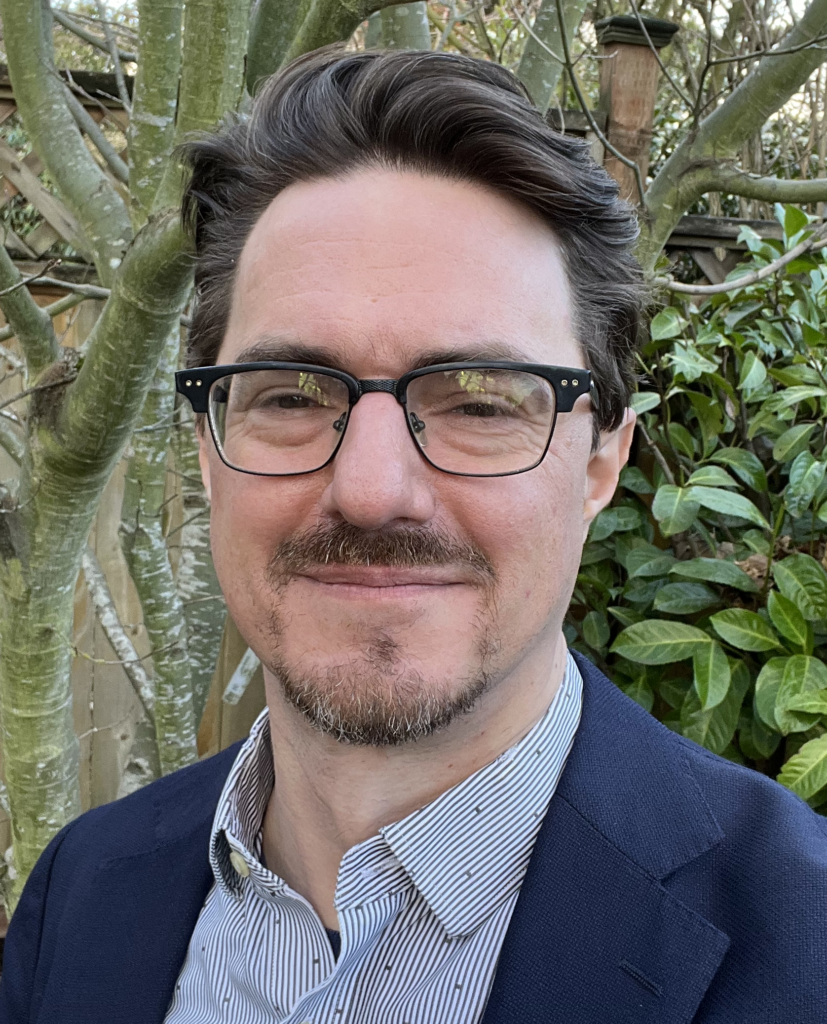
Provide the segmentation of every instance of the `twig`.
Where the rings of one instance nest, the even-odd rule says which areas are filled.
[[[14,292],[32,282],[42,280],[47,276],[49,271],[60,265],[62,261],[59,257],[47,262],[42,271],[28,277],[22,277],[18,282],[11,286],[0,291],[0,297],[5,296]]]
[[[0,403],[0,410],[1,410],[35,393],[57,387],[63,386],[75,379],[78,371],[74,370],[58,380],[49,381],[32,386],[5,400]]]
[[[91,549],[87,547],[83,555],[82,566],[89,593],[99,621],[106,637],[117,655],[150,722],[154,723],[154,702],[155,698],[152,683],[138,656],[136,651],[121,622],[103,571]]]
[[[628,158],[613,146],[599,128],[587,104],[572,64],[561,0],[555,0],[564,54],[564,62],[579,104],[591,128],[603,146],[617,159],[625,166],[633,171],[639,194],[640,204],[644,202],[644,186],[639,166],[636,162]]]
[[[654,45],[649,34],[644,21],[640,14],[635,0],[630,0],[632,9],[642,33],[662,72],[681,100],[691,109],[693,105],[692,101],[688,97],[674,80],[662,61],[658,48]]]
[[[663,454],[648,433],[640,418],[637,418],[637,426],[641,432],[647,445],[652,451],[655,458],[669,483],[676,486],[676,480]]]
[[[116,82],[119,95],[124,109],[127,113],[131,113],[131,100],[127,90],[122,68],[120,54],[116,40],[110,24],[105,18],[106,10],[103,0],[96,0],[106,41],[113,63]]]
[[[67,103],[71,113],[77,124],[95,146],[109,169],[117,179],[127,185],[129,176],[128,168],[93,118],[78,100],[70,88],[64,83]]]
[[[542,49],[546,51],[550,56],[560,64],[565,66],[566,60],[557,54],[536,34],[531,26],[526,22],[512,3],[511,8],[512,13],[526,31]]]
[[[446,6],[448,7],[449,13],[444,27],[435,47],[436,52],[443,50],[445,44],[453,33],[454,27],[458,19],[458,14],[456,4],[456,0],[446,0]]]
[[[749,60],[793,54],[809,48],[823,50],[827,48],[817,44],[827,41],[827,34],[823,34],[796,46],[784,49],[769,49],[751,51],[745,54],[713,59],[707,62],[709,66],[748,61]]]
[[[49,316],[53,318],[87,300],[89,296],[72,293],[45,307],[44,310]],[[15,331],[10,325],[0,329],[0,342],[15,337]],[[9,359],[10,354],[5,348],[0,353],[4,358]],[[20,365],[24,365],[21,360]]]
[[[727,293],[759,282],[769,277],[800,256],[811,250],[827,245],[827,225],[823,225],[821,229],[763,268],[721,283],[707,286],[687,284],[676,281],[670,277],[655,277],[653,283],[668,288],[673,292],[705,296]]]
[[[41,284],[47,285],[71,292],[74,292],[87,298],[103,300],[108,298],[111,292],[110,289],[100,287],[96,285],[72,282],[61,279],[52,278],[47,276],[43,276],[39,278]]]
[[[107,53],[112,53],[106,39],[86,30],[73,19],[61,10],[52,8],[52,17],[62,26],[89,44]],[[139,54],[131,52],[118,50],[120,59],[129,62],[137,62]]]

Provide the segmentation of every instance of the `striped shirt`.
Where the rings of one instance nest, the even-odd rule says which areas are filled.
[[[274,782],[268,716],[263,712],[237,757],[219,801],[211,837],[210,859],[216,881],[199,916],[165,1024],[476,1024],[484,1011],[502,944],[538,832],[574,740],[582,708],[582,679],[570,653],[563,681],[546,714],[519,743],[432,802],[350,849],[341,860],[335,896],[342,945],[337,957],[322,922],[309,902],[263,865],[261,855],[263,817]]]

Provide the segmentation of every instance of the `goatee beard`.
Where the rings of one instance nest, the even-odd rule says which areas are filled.
[[[303,672],[286,663],[280,652],[284,627],[277,610],[271,623],[276,646],[269,664],[285,699],[316,730],[346,744],[380,747],[395,746],[429,737],[470,711],[492,684],[491,660],[501,646],[489,622],[475,624],[477,662],[464,680],[428,680],[405,663],[406,658],[392,635],[376,630],[354,657],[318,673]],[[279,592],[294,578],[321,564],[400,567],[459,566],[478,583],[491,609],[491,592],[497,575],[484,553],[433,528],[409,527],[367,532],[347,523],[326,524],[282,543],[267,568],[268,583]]]

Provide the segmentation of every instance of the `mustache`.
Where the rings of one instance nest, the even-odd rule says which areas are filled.
[[[279,545],[268,566],[268,577],[272,583],[280,584],[317,566],[331,564],[358,566],[378,566],[391,568],[459,565],[470,571],[481,583],[490,583],[497,579],[494,566],[478,547],[455,538],[436,527],[409,526],[367,531],[344,521],[320,525],[286,540]]]

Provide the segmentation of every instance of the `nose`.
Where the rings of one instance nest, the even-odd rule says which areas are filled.
[[[332,479],[322,498],[326,513],[341,516],[347,521],[363,529],[379,529],[395,523],[425,523],[433,517],[435,505],[430,476],[435,472],[418,453],[406,428],[404,407],[391,394],[371,393],[364,396],[353,406],[343,441],[334,461]]]

